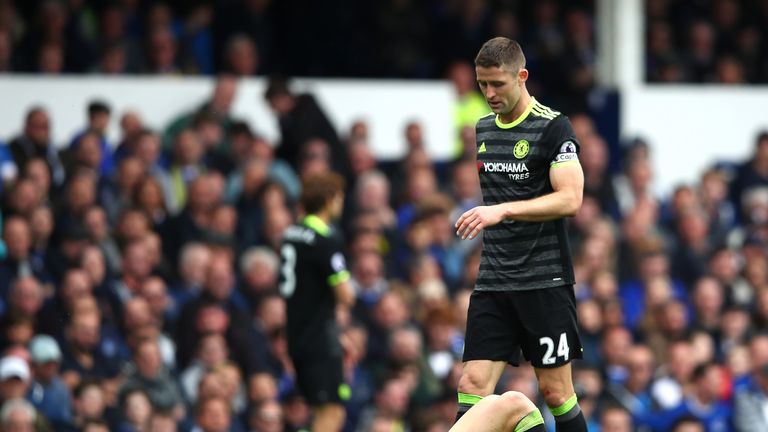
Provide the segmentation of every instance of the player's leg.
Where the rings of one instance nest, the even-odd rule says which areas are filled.
[[[556,421],[556,432],[587,432],[586,421],[580,408],[573,386],[571,364],[569,363],[555,368],[535,368],[540,392]]]
[[[587,431],[586,422],[578,404],[573,386],[570,361],[582,357],[582,347],[578,332],[575,297],[571,286],[559,287],[520,292],[516,299],[516,308],[527,334],[523,348],[524,353],[534,366],[539,385],[539,391],[555,418],[557,432],[578,432]]]
[[[331,431],[336,432],[341,430],[345,421],[346,413],[344,406],[337,403],[326,403],[313,407],[313,412],[312,431]]]
[[[459,406],[457,416],[458,421],[464,414],[484,397],[492,394],[499,379],[506,365],[505,361],[477,360],[471,360],[464,363],[462,374],[459,380],[458,387],[458,400]]]
[[[476,404],[451,428],[450,432],[542,432],[546,431],[542,416],[537,407],[524,394],[514,391],[510,391],[500,395],[489,395]]]
[[[519,352],[519,340],[515,327],[509,322],[513,315],[509,309],[509,304],[505,297],[508,293],[498,292],[480,292],[476,291],[471,294],[468,313],[464,352],[463,356],[464,364],[458,387],[458,398],[459,406],[456,419],[458,419],[483,397],[492,394],[499,379],[508,361],[513,358],[513,353]]]
[[[303,356],[293,359],[297,377],[297,384],[313,410],[312,431],[322,431],[337,432],[342,429],[346,416],[344,402],[350,398],[349,387],[344,383],[341,358],[327,353],[318,352],[313,356]]]

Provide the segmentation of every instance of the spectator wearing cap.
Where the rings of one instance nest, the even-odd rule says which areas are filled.
[[[26,397],[28,401],[32,403],[37,410],[45,416],[54,427],[70,423],[72,418],[71,407],[71,396],[69,390],[59,374],[59,368],[61,364],[62,354],[57,342],[49,335],[38,335],[33,338],[29,346],[31,358],[32,382]]]
[[[15,355],[9,355],[0,359],[0,408],[0,430],[7,431],[45,430],[45,423],[40,417],[34,407],[23,399],[28,390],[32,379],[27,361]]]
[[[29,367],[27,363],[23,358],[13,355],[9,355],[0,359],[0,404],[13,399],[19,398],[23,398],[27,392],[30,385],[31,376]]]

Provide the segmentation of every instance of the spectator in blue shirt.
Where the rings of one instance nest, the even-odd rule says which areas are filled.
[[[70,142],[69,147],[70,151],[76,151],[78,145],[82,136],[88,133],[95,133],[100,139],[100,144],[102,152],[102,157],[99,169],[99,173],[104,176],[110,176],[114,171],[115,165],[111,146],[107,139],[106,135],[111,115],[111,109],[106,102],[96,100],[89,103],[87,109],[88,125],[84,130],[76,134]]]
[[[70,423],[72,418],[71,407],[71,396],[69,390],[59,375],[59,369],[62,358],[62,354],[57,342],[50,335],[38,335],[31,340],[29,347],[33,380],[26,398],[41,412],[55,428],[59,425]]]
[[[722,385],[723,373],[720,366],[715,363],[706,363],[695,367],[691,380],[693,385],[689,393],[678,406],[657,415],[650,419],[646,420],[645,424],[651,427],[653,431],[661,432],[670,430],[673,424],[682,417],[693,416],[704,424],[706,432],[730,432],[734,431],[732,423],[732,406],[722,399]]]

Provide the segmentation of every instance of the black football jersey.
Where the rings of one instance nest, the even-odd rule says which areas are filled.
[[[335,310],[336,302],[333,286],[350,279],[342,249],[342,240],[334,231],[318,217],[310,215],[305,218],[301,224],[293,225],[286,229],[281,247],[280,291],[287,303],[288,336],[289,348],[294,355],[314,349],[324,349],[340,350],[335,322]]]

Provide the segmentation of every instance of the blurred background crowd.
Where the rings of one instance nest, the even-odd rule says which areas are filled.
[[[487,37],[501,33],[522,40],[532,72],[531,93],[569,114],[579,141],[586,179],[584,205],[570,224],[584,360],[574,362],[576,390],[592,431],[768,431],[764,408],[768,379],[768,133],[755,137],[753,155],[747,160],[716,164],[695,183],[679,185],[669,197],[655,194],[651,144],[639,139],[613,150],[582,107],[592,83],[594,48],[591,2],[437,1],[309,2],[254,0],[209,2],[0,1],[0,72],[220,74],[210,98],[182,113],[163,130],[148,129],[141,114],[94,99],[84,110],[79,132],[63,144],[50,139],[54,120],[43,105],[29,108],[16,136],[0,137],[1,216],[0,269],[0,429],[70,431],[299,431],[308,424],[309,410],[297,390],[285,340],[285,303],[277,292],[280,233],[299,216],[300,177],[333,169],[347,178],[347,204],[340,224],[358,302],[350,316],[341,316],[346,347],[345,374],[352,388],[346,431],[446,431],[453,422],[467,305],[479,264],[480,240],[459,241],[452,226],[460,213],[480,203],[472,120],[488,111],[475,88],[470,58]],[[264,95],[280,124],[280,138],[273,143],[229,111],[241,76],[274,72],[321,76],[450,77],[460,98],[456,108],[457,152],[453,161],[431,161],[419,122],[401,125],[407,154],[399,160],[376,160],[368,143],[368,125],[362,120],[340,133],[311,94],[293,93],[289,80],[271,79]],[[765,81],[764,21],[765,1],[648,1],[648,79],[732,82],[735,64],[743,81]],[[506,370],[497,391],[518,390],[539,402],[533,370],[525,366]],[[114,143],[106,137],[109,122],[119,122],[121,135]]]

